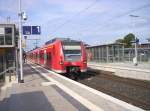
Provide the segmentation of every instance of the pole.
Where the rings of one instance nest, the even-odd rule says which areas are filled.
[[[137,47],[136,36],[135,37],[135,61],[134,65],[138,65],[137,58],[138,54],[137,53]]]
[[[37,45],[38,43],[36,38],[36,40],[36,47],[37,49]]]
[[[16,77],[18,81],[18,68],[19,70],[18,63],[19,63],[18,60],[18,47],[16,47],[15,49],[16,55],[15,53],[16,57]]]
[[[107,55],[107,64],[109,61],[109,48],[110,47],[106,46],[106,52],[107,50],[106,55],[107,53],[106,57]]]
[[[137,46],[136,35],[134,39],[135,39],[134,43],[135,41],[135,57],[133,58],[133,62],[136,67],[138,65],[137,58],[138,54],[136,53],[138,53],[137,48]],[[135,15],[130,15],[130,17],[135,18],[140,17]],[[134,27],[134,19],[133,21],[133,29]]]
[[[19,55],[20,63],[20,76],[19,81],[20,83],[24,83],[23,74],[23,66],[22,62],[23,64],[22,59],[22,15],[21,4],[21,0],[19,0],[19,51],[20,49],[19,53],[20,57]]]

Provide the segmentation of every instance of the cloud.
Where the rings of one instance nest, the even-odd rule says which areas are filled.
[[[106,7],[103,5],[107,5],[105,3],[98,0],[52,0],[47,2],[51,5],[53,5],[61,7],[64,12],[69,13],[77,13],[84,10],[86,14],[86,12],[85,10],[88,10],[87,13],[100,13],[109,9],[111,7]]]
[[[149,0],[144,0],[140,1],[134,0],[125,0],[127,1],[121,0],[117,0],[119,1],[113,0],[70,0],[22,0],[22,9],[26,11],[28,16],[28,19],[25,25],[41,25],[42,27],[42,37],[41,44],[51,38],[47,36],[51,35],[55,37],[56,36],[62,37],[69,36],[73,38],[80,38],[91,43],[93,43],[96,41],[105,42],[112,41],[117,38],[120,37],[124,36],[126,34],[131,31],[131,26],[132,22],[130,17],[129,16],[130,12],[132,14],[139,15],[143,18],[138,18],[134,20],[136,32],[137,34],[141,32],[142,32],[142,37],[147,37],[149,33],[147,29],[148,28],[150,27],[148,24],[149,24],[149,19],[145,20],[144,16],[148,17],[149,15],[149,10],[150,8],[143,8],[135,11],[131,11],[137,8],[150,3]],[[6,19],[7,16],[11,16],[12,19],[17,20],[18,20],[18,1],[20,0],[0,0],[0,20],[5,19]]]

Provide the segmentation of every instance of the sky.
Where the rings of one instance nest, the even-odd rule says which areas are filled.
[[[41,26],[41,31],[42,31],[41,35],[37,36],[28,36],[28,39],[33,39],[37,38],[41,40],[38,41],[38,45],[41,46],[47,41],[53,38],[58,37],[68,37],[77,40],[81,40],[86,43],[92,45],[112,43],[117,39],[122,38],[129,33],[133,33],[139,38],[141,43],[146,42],[146,38],[150,38],[150,0],[22,0],[22,10],[26,12],[28,16],[28,20],[23,23],[23,25],[37,25]],[[18,4],[19,0],[0,0],[0,22],[6,22],[8,17],[10,17],[10,21],[17,24],[19,20],[18,17]],[[27,40],[27,50],[33,49],[35,41]],[[135,15],[139,17],[132,17],[129,15]]]

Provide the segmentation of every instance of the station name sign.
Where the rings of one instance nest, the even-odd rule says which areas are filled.
[[[41,33],[41,27],[39,26],[24,26],[22,27],[23,33],[23,35],[40,35]]]

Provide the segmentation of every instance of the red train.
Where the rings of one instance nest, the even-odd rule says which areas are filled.
[[[39,64],[52,70],[58,73],[65,73],[78,72],[78,73],[82,72],[86,72],[87,68],[87,64],[86,51],[84,45],[81,41],[72,40],[68,38],[56,38],[51,40],[47,42],[46,42],[44,46],[28,52],[27,55],[28,60],[29,60],[35,63]]]

